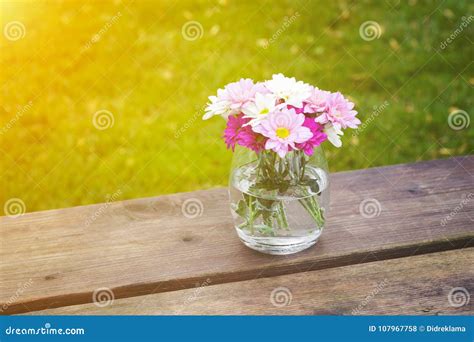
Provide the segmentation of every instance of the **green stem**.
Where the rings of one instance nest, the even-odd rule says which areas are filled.
[[[273,192],[277,195],[284,193],[289,186],[303,186],[303,195],[308,196],[298,200],[315,222],[319,229],[323,227],[325,222],[324,213],[319,204],[313,192],[309,191],[305,182],[305,173],[307,158],[303,151],[294,151],[285,158],[279,158],[276,153],[264,151],[258,154],[257,161],[257,169],[256,184],[258,184],[257,190],[261,189],[269,192]],[[244,194],[247,210],[247,215],[246,220],[250,233],[254,235],[258,226],[255,226],[256,219],[261,216],[266,230],[271,231],[277,227],[284,229],[289,229],[289,226],[284,204],[281,200],[259,199],[253,196]]]
[[[272,221],[271,216],[264,216],[263,219],[264,224],[269,228],[273,228],[272,225]]]
[[[255,217],[254,206],[254,201],[252,196],[248,195],[247,196],[247,205],[249,213],[248,218],[248,223],[252,236],[254,233],[254,221]]]
[[[312,195],[311,197],[307,197],[299,200],[299,201],[315,221],[317,225],[320,230],[323,226],[325,221],[323,215],[322,210],[316,200]]]
[[[282,201],[279,201],[277,206],[277,218],[276,216],[279,225],[281,228],[288,229],[289,227],[284,205]]]

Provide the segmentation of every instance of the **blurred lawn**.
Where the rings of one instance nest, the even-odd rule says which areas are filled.
[[[0,106],[0,205],[12,197],[21,198],[29,211],[103,202],[112,196],[115,200],[206,188],[226,184],[231,157],[220,138],[224,125],[224,120],[201,121],[202,107],[217,88],[244,76],[260,80],[281,72],[329,90],[339,90],[355,101],[362,120],[373,117],[357,137],[348,130],[342,149],[327,148],[331,172],[473,153],[474,145],[474,122],[462,131],[451,130],[447,122],[448,114],[458,108],[473,114],[473,22],[444,49],[439,46],[473,11],[473,5],[466,1],[229,1],[68,1],[2,1],[1,6],[1,27],[14,20],[25,25],[25,37],[15,41],[0,37],[0,72],[2,88]],[[364,41],[359,34],[359,26],[369,20],[377,21],[383,30],[379,39]],[[94,113],[104,108],[114,114],[114,126],[99,131],[91,124]],[[183,38],[182,27],[187,21],[198,21],[203,27],[203,37],[192,42]],[[386,101],[389,105],[376,117],[371,112]]]

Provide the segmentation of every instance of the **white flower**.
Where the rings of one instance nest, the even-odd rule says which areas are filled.
[[[218,89],[217,96],[209,96],[210,102],[205,109],[205,113],[202,120],[206,120],[216,115],[221,115],[225,120],[232,111],[231,106],[231,102],[228,100],[224,89]]]
[[[340,137],[344,134],[340,128],[335,126],[331,123],[327,123],[324,127],[323,131],[327,136],[329,141],[336,147],[340,147],[342,146],[342,142]]]
[[[295,77],[289,78],[281,74],[274,74],[271,80],[265,82],[265,87],[269,90],[279,98],[284,100],[285,104],[293,106],[300,109],[303,105],[303,101],[310,97],[312,88],[311,86],[301,81],[296,81]]]
[[[249,118],[251,119],[246,125],[250,124],[252,127],[259,124],[262,120],[266,118],[268,113],[272,112],[276,107],[276,97],[272,94],[266,94],[256,93],[254,101],[250,102],[243,106],[242,111],[245,115],[244,118]]]

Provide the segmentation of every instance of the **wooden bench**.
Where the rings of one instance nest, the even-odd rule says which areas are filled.
[[[227,192],[224,188],[25,214],[17,218],[0,217],[1,250],[0,309],[6,314],[225,314],[473,314],[473,297],[459,303],[451,299],[452,292],[459,288],[472,296],[474,288],[473,248],[474,240],[474,155],[454,158],[331,174],[331,210],[326,228],[319,242],[309,250],[290,256],[275,256],[260,254],[245,247],[239,240],[234,230],[228,205]],[[375,199],[380,205],[380,211],[373,215],[360,215],[360,204],[367,199]],[[189,198],[202,204],[202,211],[193,216],[183,215],[182,205]]]

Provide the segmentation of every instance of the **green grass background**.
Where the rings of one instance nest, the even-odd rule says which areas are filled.
[[[226,185],[232,153],[226,150],[220,138],[225,123],[219,118],[203,122],[200,118],[208,96],[227,83],[246,77],[263,80],[280,71],[324,89],[343,92],[355,102],[362,122],[371,117],[374,108],[387,101],[388,106],[357,135],[347,132],[341,149],[326,147],[331,172],[445,157],[472,153],[474,146],[474,122],[462,130],[451,130],[447,121],[449,113],[457,109],[473,114],[473,22],[444,49],[439,47],[473,12],[473,3],[453,0],[439,1],[229,1],[70,1],[5,1],[1,3],[1,25],[14,20],[24,23],[26,31],[22,39],[13,42],[1,36],[0,71],[1,81],[0,128],[8,125],[20,109],[31,101],[31,107],[0,136],[0,205],[13,197],[22,199],[28,211],[66,207],[115,200],[150,196]],[[101,131],[92,126],[92,115],[102,108],[112,112],[115,120],[114,127]],[[381,26],[380,38],[370,41],[362,40],[358,28],[369,19]],[[181,30],[187,21],[198,21],[203,27],[203,37],[194,41],[184,39]],[[101,36],[97,42],[87,45],[98,32]],[[284,22],[295,15],[296,19],[285,27]]]

